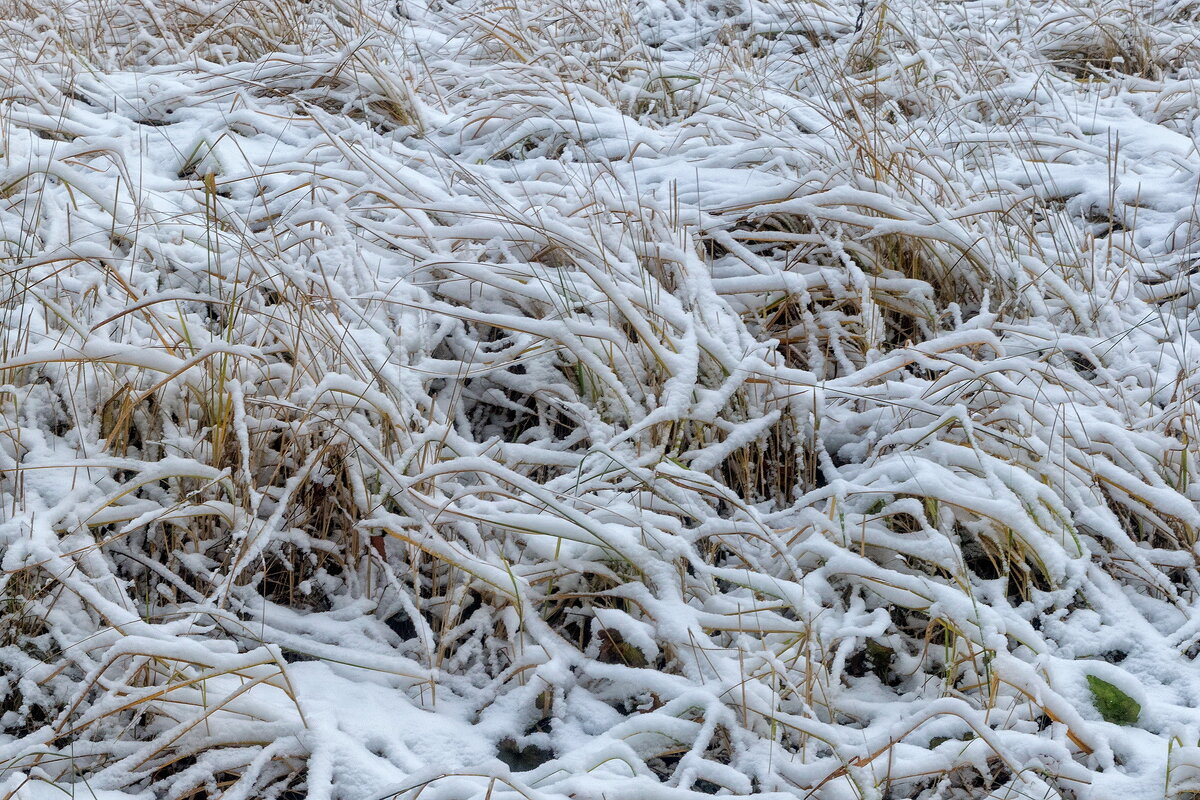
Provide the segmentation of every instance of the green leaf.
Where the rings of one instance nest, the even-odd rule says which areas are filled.
[[[1093,675],[1087,675],[1087,682],[1092,692],[1094,705],[1106,722],[1122,725],[1134,725],[1137,721],[1141,708],[1138,703],[1115,686]]]
[[[869,639],[866,643],[866,655],[872,671],[881,683],[887,683],[895,653],[894,649],[881,644],[874,640]]]

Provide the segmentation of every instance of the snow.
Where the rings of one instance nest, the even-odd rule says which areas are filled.
[[[714,794],[823,800],[1188,797],[1200,791],[1198,415],[1200,111],[1196,4],[1161,0],[809,1],[173,0],[8,2],[0,10],[0,798],[201,798],[681,800]],[[1104,679],[1142,706],[1135,726],[1104,721],[1087,678]]]

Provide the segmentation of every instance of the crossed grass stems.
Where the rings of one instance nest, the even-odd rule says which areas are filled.
[[[5,332],[0,360],[7,461],[2,485],[9,519],[44,548],[4,574],[7,705],[28,745],[3,768],[58,782],[112,774],[171,798],[289,796],[308,790],[303,705],[288,679],[289,663],[315,658],[380,672],[344,649],[305,646],[267,627],[264,603],[321,612],[362,597],[392,626],[399,676],[417,701],[436,705],[441,676],[482,664],[494,691],[524,692],[545,722],[555,717],[555,695],[533,677],[547,655],[601,665],[584,683],[600,695],[623,682],[630,770],[698,791],[781,789],[816,797],[844,783],[859,795],[1068,796],[1087,778],[1014,762],[994,731],[1058,727],[1079,763],[1109,746],[1097,731],[1071,723],[1044,680],[1018,667],[1047,643],[985,636],[987,604],[1094,605],[1102,589],[1079,580],[1079,569],[1182,608],[1191,596],[1195,515],[1161,508],[1164,490],[1189,498],[1195,419],[1190,373],[1152,416],[1136,406],[1110,364],[1143,327],[1177,345],[1190,294],[1149,275],[1147,317],[1131,332],[1104,329],[1098,310],[1134,255],[1114,198],[1099,223],[1083,231],[1041,168],[1041,134],[990,87],[1005,64],[968,40],[954,54],[974,90],[965,101],[903,54],[918,34],[887,4],[873,4],[852,36],[853,9],[813,4],[842,27],[710,22],[714,45],[686,65],[645,44],[629,8],[605,5],[594,20],[561,6],[535,18],[519,7],[425,10],[451,27],[456,59],[510,68],[513,85],[464,113],[480,141],[480,169],[431,140],[409,172],[363,137],[426,134],[415,99],[452,109],[481,88],[476,77],[397,76],[394,48],[420,20],[394,21],[366,9],[241,2],[212,7],[172,4],[170,17],[141,16],[132,5],[82,6],[92,26],[62,27],[36,51],[14,23],[5,32],[27,63],[7,65]],[[678,180],[665,194],[640,191],[637,172],[596,160],[590,181],[545,161],[607,151],[586,129],[602,101],[649,128],[699,129],[715,102],[764,110],[775,57],[787,50],[798,96],[824,82],[814,109],[827,127],[803,141],[809,182],[778,196],[708,209]],[[92,145],[72,109],[98,107],[95,70],[201,57],[220,66],[200,96],[168,98],[137,123],[152,129],[237,87],[247,110],[222,137],[178,154],[176,211],[139,187],[120,150]],[[1046,59],[1077,82],[1157,77],[1187,55],[1167,24],[1131,32],[1081,14],[1044,23],[1059,38]],[[869,681],[938,699],[909,728],[880,737],[869,716],[842,706],[843,686]],[[220,158],[286,118],[319,132],[306,161],[241,172]],[[972,102],[1004,138],[955,162],[928,157],[959,102]],[[975,174],[1016,152],[1038,190],[947,220],[981,196]],[[25,483],[55,469],[100,492],[81,513],[33,512]],[[472,792],[533,795],[555,784],[550,770],[532,782],[493,774],[442,776],[392,794],[411,797],[455,779]],[[728,685],[714,705],[632,691],[646,669]],[[532,211],[496,165],[553,174],[559,194]],[[90,250],[55,251],[46,241],[51,213],[77,219]],[[672,603],[715,608],[683,641],[663,635]],[[840,634],[823,619],[890,607],[881,632]],[[1116,428],[1083,424],[1095,406],[1151,431],[1131,453]],[[34,431],[74,439],[74,459],[28,461]],[[554,68],[591,93],[580,108],[538,94],[555,88]],[[49,165],[20,172],[22,137],[47,143]],[[905,772],[904,747],[941,752],[938,770]],[[397,349],[410,379],[368,350],[363,331]],[[249,700],[273,689],[296,711],[271,716]],[[985,485],[1024,511],[1013,519],[978,501]],[[919,478],[918,462],[970,488],[946,492]],[[385,292],[369,265],[411,264]],[[179,263],[161,244],[178,236],[204,259]],[[236,658],[195,650],[210,637],[237,642]],[[748,770],[755,741],[773,742],[768,770]],[[606,50],[591,60],[571,51],[599,29]],[[83,641],[60,634],[65,614],[90,621]],[[1042,327],[1048,308],[1060,314],[1069,349]],[[865,444],[829,449],[825,436],[850,431]],[[723,786],[722,765],[754,775],[748,784]],[[341,225],[306,213],[342,201]],[[565,115],[547,126],[537,109],[555,101]],[[651,630],[653,649],[625,639],[631,630]],[[14,6],[7,20],[35,19],[35,9]],[[1081,527],[1082,497],[1099,508]],[[418,345],[386,337],[420,330]],[[1110,146],[1114,193],[1120,144]],[[26,80],[44,69],[56,86]],[[440,176],[441,194],[416,174]]]

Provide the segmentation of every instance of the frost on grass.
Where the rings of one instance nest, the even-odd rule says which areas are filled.
[[[667,800],[705,794],[844,799],[1196,797],[1200,790],[1197,419],[1200,277],[1197,4],[1159,1],[906,2],[559,0],[363,0],[3,0],[0,4],[0,797],[317,798]]]

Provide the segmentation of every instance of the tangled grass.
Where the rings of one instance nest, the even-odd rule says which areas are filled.
[[[703,794],[847,800],[1200,797],[1197,403],[1200,325],[1198,4],[1154,0],[713,0],[401,0],[0,0],[0,796],[200,799],[678,800]],[[1088,689],[1097,678],[1138,704],[1132,725],[1108,721]]]

